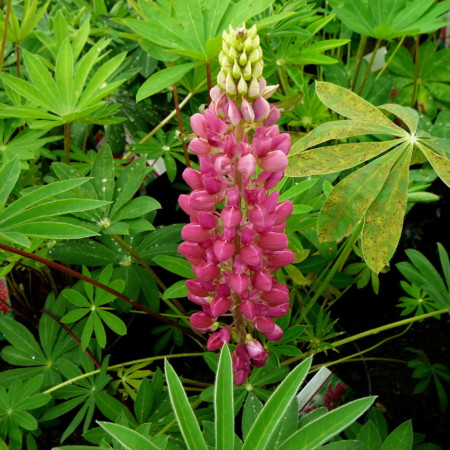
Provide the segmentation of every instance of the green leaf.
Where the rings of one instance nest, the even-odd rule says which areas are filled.
[[[69,312],[62,317],[60,321],[63,323],[72,323],[77,321],[86,316],[90,311],[91,310],[87,308],[84,308],[80,309],[75,309]]]
[[[91,176],[93,177],[92,184],[96,192],[98,198],[106,201],[110,201],[113,199],[114,185],[115,184],[114,177],[114,162],[111,150],[108,145],[103,145],[97,153],[94,162],[91,172]],[[106,212],[104,216],[108,216]]]
[[[413,442],[413,432],[412,425],[411,421],[406,421],[395,429],[392,433],[390,433],[380,448],[380,450],[408,450],[412,448]]]
[[[430,150],[426,147],[422,145],[419,145],[420,150],[422,151],[442,181],[450,188],[450,159],[445,158]]]
[[[120,335],[124,335],[127,333],[127,329],[126,325],[120,318],[113,314],[107,311],[100,309],[96,310],[103,321],[111,330]]]
[[[16,407],[22,410],[30,410],[38,408],[48,403],[52,397],[48,394],[40,393],[31,396],[27,398],[23,398],[17,402]]]
[[[198,423],[182,385],[177,375],[167,359],[165,361],[165,371],[169,394],[170,399],[173,410],[185,442],[187,446],[190,450],[207,450],[206,444]]]
[[[136,101],[138,102],[176,83],[186,74],[198,64],[196,63],[184,63],[158,71],[149,77],[139,89],[136,96]]]
[[[90,314],[86,322],[82,333],[81,340],[81,346],[83,350],[87,348],[91,339],[94,328],[94,323],[93,314]]]
[[[118,221],[140,217],[150,212],[161,208],[160,203],[151,197],[145,196],[141,196],[136,198],[135,198],[125,205],[115,214],[110,218],[114,221]]]
[[[187,278],[195,278],[194,272],[192,271],[190,263],[186,260],[181,258],[165,255],[158,255],[153,258],[154,262],[165,269],[180,276]]]
[[[164,294],[163,295],[163,299],[174,298],[182,298],[187,296],[188,292],[188,290],[185,284],[185,280],[180,280],[165,290]]]
[[[354,136],[386,134],[396,136],[400,133],[391,129],[384,125],[368,121],[354,120],[341,120],[337,121],[327,122],[318,126],[316,128],[293,144],[289,157],[290,157],[307,149],[318,145],[329,140],[340,139],[347,139]]]
[[[203,26],[203,1],[199,0],[191,0],[187,2],[184,0],[173,0],[173,6],[177,15],[183,18],[182,24],[186,33],[190,38],[190,44],[195,49],[199,51],[204,51],[206,41]],[[206,59],[206,53],[203,58]]]
[[[392,122],[377,108],[351,91],[340,86],[325,82],[316,82],[316,92],[322,102],[332,110],[348,118],[357,120],[370,121],[390,128],[395,132],[401,135],[405,135],[405,131]]]
[[[13,231],[22,233],[28,236],[37,237],[48,239],[78,239],[98,235],[97,233],[85,228],[67,223],[49,222],[45,222],[40,222],[13,225]]]
[[[62,295],[73,304],[80,307],[84,307],[89,308],[91,307],[91,303],[79,292],[73,289],[65,289],[62,291]]]
[[[54,196],[75,188],[87,182],[90,178],[79,178],[75,179],[70,179],[54,182],[45,186],[40,187],[24,195],[8,207],[0,216],[0,222],[18,214],[25,209],[34,205],[44,200],[46,200]]]
[[[133,196],[139,188],[146,174],[149,172],[150,168],[146,167],[144,158],[138,158],[124,169],[121,174],[115,185],[114,202],[110,212],[110,216],[113,217],[119,209],[127,203]]]
[[[0,209],[4,207],[12,190],[14,187],[19,177],[21,171],[19,158],[17,157],[2,165],[0,172]],[[4,217],[2,212],[2,214],[0,214],[0,218]]]
[[[285,191],[280,195],[279,200],[281,202],[295,197],[301,193],[308,190],[314,186],[317,181],[317,179],[312,179],[314,180],[306,180],[299,183],[297,183],[292,187],[286,191]]]
[[[57,88],[63,109],[61,113],[66,114],[72,112],[75,105],[76,99],[73,88],[73,68],[74,60],[72,48],[67,37],[63,42],[60,48],[56,59],[55,74]]]
[[[408,127],[411,134],[413,135],[416,133],[419,120],[419,116],[416,110],[410,108],[395,104],[385,104],[387,105],[382,105],[377,108],[385,110],[395,115],[401,119]]]
[[[154,402],[155,394],[150,383],[147,378],[143,378],[138,388],[134,404],[134,410],[136,418],[139,423],[143,423],[147,420]]]
[[[242,416],[242,434],[245,441],[250,430],[260,413],[263,408],[263,404],[259,399],[253,392],[249,392],[245,401]]]
[[[409,145],[401,157],[397,160],[394,166],[380,192],[367,211],[362,234],[362,247],[364,258],[371,270],[377,274],[386,266],[392,257],[397,247],[401,234],[407,201],[409,174],[409,168],[411,157],[412,149]]]
[[[57,94],[57,87],[53,78],[48,70],[38,57],[31,53],[23,50],[23,56],[26,68],[34,87],[39,94],[38,98],[44,100],[39,101],[38,106],[44,107],[47,111],[51,111],[61,115],[62,111],[62,103]],[[28,91],[30,91],[29,86],[28,87]],[[32,101],[31,98],[28,99]]]
[[[278,450],[297,450],[300,448],[303,450],[311,450],[315,449],[320,445],[326,442],[339,433],[352,423],[371,406],[376,397],[368,397],[353,401],[334,410],[305,425],[282,444]]]
[[[320,175],[338,172],[358,165],[368,160],[377,156],[395,146],[399,143],[398,139],[381,142],[371,142],[351,143],[322,147],[294,154],[290,158],[290,164],[287,172],[289,176],[302,176]]]
[[[354,172],[349,175],[336,185],[322,207],[319,217],[318,223],[319,231],[319,238],[321,242],[328,242],[337,240],[350,231],[359,222],[375,199],[383,186],[390,171],[402,149],[398,149],[380,157]]]
[[[31,358],[38,364],[46,364],[46,359],[34,337],[26,327],[10,318],[4,316],[0,318],[0,330],[5,336],[8,341],[15,347],[22,352],[26,353]]]
[[[137,450],[135,449],[144,450],[160,450],[160,448],[154,444],[149,440],[140,434],[133,430],[122,425],[115,423],[102,422],[98,422],[99,425],[116,441],[121,445],[124,450]]]
[[[14,410],[12,414],[11,415],[13,420],[21,427],[27,430],[34,430],[38,428],[38,424],[35,418],[29,413],[25,411],[22,411]]]
[[[382,442],[381,436],[373,422],[369,420],[369,421],[364,424],[359,431],[356,437],[363,445],[365,450],[379,450],[381,446]]]
[[[279,423],[281,422],[285,413],[288,408],[291,401],[296,394],[301,384],[308,373],[311,365],[312,359],[308,358],[299,365],[288,375],[271,396],[267,402],[250,430],[243,446],[241,450],[261,450],[266,448]]]
[[[234,441],[234,413],[233,390],[233,378],[232,363],[228,345],[224,345],[221,350],[214,390],[214,404],[215,426],[215,446],[216,450],[226,450],[230,448],[230,443]]]

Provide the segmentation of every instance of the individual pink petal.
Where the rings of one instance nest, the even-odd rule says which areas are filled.
[[[295,255],[291,250],[285,249],[287,250],[275,251],[267,256],[267,264],[271,266],[280,267],[287,266],[285,265],[293,264],[295,260]]]
[[[204,190],[208,192],[210,194],[215,194],[219,193],[222,189],[222,181],[214,177],[210,176],[207,176],[203,177],[203,182]]]
[[[272,279],[270,274],[266,271],[258,271],[255,275],[253,284],[254,288],[264,292],[270,292],[272,288]]]
[[[195,138],[190,142],[188,147],[190,151],[199,155],[208,155],[211,149],[211,148],[210,144],[206,140],[199,138]]]
[[[262,254],[260,249],[252,245],[247,246],[241,247],[239,255],[244,262],[250,266],[258,266],[260,263]]]
[[[228,109],[228,98],[227,96],[224,92],[219,98],[216,103],[215,106],[215,112],[217,116],[223,118],[227,117]]]
[[[221,330],[212,334],[211,334],[207,342],[207,347],[208,351],[212,351],[219,350],[221,347],[229,342],[231,338],[231,335],[229,327],[225,327],[221,329],[219,329]]]
[[[206,120],[204,116],[201,114],[197,113],[193,115],[192,115],[190,119],[191,127],[194,133],[198,136],[204,139],[207,139],[206,126]]]
[[[275,224],[278,224],[283,222],[292,214],[293,210],[293,204],[291,201],[287,200],[278,204],[275,211],[276,217]]]
[[[223,239],[227,241],[231,241],[235,238],[236,234],[236,228],[232,227],[233,228],[224,228],[222,235]]]
[[[283,133],[278,136],[274,138],[273,139],[273,148],[281,151],[285,154],[287,155],[288,154],[291,147],[291,139],[289,134],[287,133]]]
[[[198,221],[201,226],[206,229],[211,229],[217,226],[218,222],[218,218],[216,215],[206,212],[202,211],[198,213]]]
[[[249,123],[253,123],[255,120],[255,113],[251,104],[244,98],[242,98],[241,107],[240,111],[243,121]]]
[[[219,261],[220,263],[229,259],[235,254],[236,248],[234,243],[224,240],[219,240],[221,239],[214,241],[214,253]]]
[[[210,139],[209,132],[213,131],[218,134],[221,135],[227,130],[228,126],[225,122],[218,117],[217,117],[215,113],[214,113],[208,109],[209,110],[205,110],[204,115],[207,125],[208,139]]]
[[[194,273],[195,273],[199,280],[204,281],[212,281],[216,279],[220,274],[220,268],[216,265],[205,262],[197,266],[193,266]]]
[[[217,103],[218,99],[223,95],[223,92],[220,88],[220,87],[216,85],[211,90],[210,88],[210,92],[209,92],[211,100],[215,103]]]
[[[214,210],[216,203],[216,198],[204,190],[194,190],[189,197],[189,207],[194,210],[199,211],[210,211]]]
[[[228,116],[230,120],[231,123],[235,126],[239,125],[241,121],[241,114],[235,103],[231,100],[229,100],[228,103]]]
[[[275,324],[274,324],[273,320],[269,317],[257,317],[253,322],[255,328],[259,331],[263,333],[263,334],[272,332],[274,329]]]
[[[281,304],[276,306],[268,307],[267,311],[267,315],[273,318],[277,318],[282,317],[287,313],[290,307],[290,303],[283,303]]]
[[[178,202],[182,210],[187,214],[193,218],[196,218],[199,212],[193,209],[189,206],[190,195],[183,194],[179,196]]]
[[[283,171],[278,171],[280,172],[275,172],[271,173],[264,183],[264,187],[267,191],[268,190],[275,188],[279,182],[280,182],[283,177],[284,173]]]
[[[255,157],[251,154],[247,154],[239,159],[237,167],[239,172],[246,178],[248,178],[252,176],[256,171],[257,163]]]
[[[266,222],[268,219],[268,214],[266,209],[262,208],[258,205],[257,204],[254,208],[249,210],[248,213],[248,217],[250,221],[251,222],[255,225],[260,226],[264,226]]]
[[[286,234],[280,233],[269,232],[260,235],[257,242],[260,247],[264,249],[273,251],[282,250],[286,249],[288,245],[288,240]]]
[[[187,224],[182,228],[181,235],[182,239],[190,242],[197,243],[205,241],[209,239],[211,235],[209,230],[205,229],[198,224]]]
[[[262,367],[266,364],[268,356],[268,352],[257,339],[253,339],[245,343],[249,356],[252,360],[254,367]]]
[[[206,289],[205,288],[199,280],[195,279],[190,279],[185,282],[186,286],[191,293],[197,296],[204,297],[208,295],[210,291]]]
[[[233,187],[226,190],[226,194],[228,201],[228,205],[226,206],[232,207],[236,207],[241,206],[237,203],[239,203],[239,191],[237,187]]]
[[[255,151],[257,156],[260,158],[265,157],[270,150],[272,150],[272,139],[270,138],[265,137],[261,137],[259,138],[254,138],[253,143],[253,147]]]
[[[197,243],[184,241],[180,244],[178,248],[178,252],[184,256],[186,257],[200,259],[204,258],[205,254],[205,250],[198,245]],[[208,234],[208,240],[209,238],[209,232]]]
[[[232,164],[232,160],[227,156],[220,156],[215,160],[214,165],[214,167],[218,175],[226,175],[230,173]]]
[[[249,300],[246,300],[242,301],[239,307],[241,311],[249,320],[253,320],[256,316],[256,305],[253,301]]]
[[[267,339],[271,341],[278,341],[282,338],[283,334],[283,330],[277,325],[275,323],[273,331],[267,332],[262,332],[263,334],[266,338]]]
[[[229,284],[232,290],[234,290],[236,293],[240,294],[248,288],[249,282],[249,278],[247,274],[243,274],[231,273],[228,278]]]
[[[271,213],[275,211],[278,203],[279,193],[278,191],[274,191],[268,195],[260,204],[260,206],[265,208],[269,213]]]
[[[279,109],[274,106],[275,105],[269,105],[271,106],[271,110],[268,117],[263,123],[263,125],[267,127],[268,126],[272,125],[279,120],[281,115]]]
[[[241,236],[241,241],[243,245],[249,245],[253,243],[256,234],[254,230],[249,226],[247,226],[242,229]]]
[[[208,315],[203,312],[197,312],[193,314],[192,314],[190,318],[190,322],[193,328],[197,331],[201,333],[207,332],[209,331],[213,331],[211,327],[215,321],[215,318]]]
[[[269,115],[270,111],[270,106],[266,99],[260,96],[258,96],[254,101],[253,105],[254,113],[254,120],[257,122],[267,119]]]
[[[187,167],[183,172],[182,176],[187,185],[192,189],[203,189],[203,185],[201,173],[197,170]]]
[[[227,207],[222,210],[221,214],[221,218],[223,226],[227,228],[231,228],[236,227],[241,223],[242,217],[242,213],[239,209],[232,207]]]
[[[232,302],[230,298],[226,297],[214,297],[210,305],[211,310],[212,314],[216,317],[218,317],[228,312],[232,306]]]
[[[261,168],[266,171],[271,172],[276,172],[283,171],[288,165],[288,160],[285,154],[280,150],[274,150],[269,152],[266,157],[260,159],[259,163]]]
[[[264,293],[261,296],[262,299],[266,301],[271,305],[275,306],[279,304],[289,302],[289,291],[286,285],[282,284],[275,284],[270,292]]]
[[[194,294],[190,292],[187,294],[187,298],[192,302],[200,306],[209,305],[209,301],[208,301],[207,297],[203,297],[194,295]]]

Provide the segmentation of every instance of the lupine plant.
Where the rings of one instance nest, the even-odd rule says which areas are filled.
[[[450,187],[450,142],[448,134],[447,63],[450,51],[435,30],[443,25],[450,0],[396,0],[386,8],[387,0],[324,1],[318,0],[118,0],[5,0],[0,2],[0,351],[0,449],[34,449],[85,441],[68,449],[306,449],[377,448],[391,450],[426,448],[408,420],[390,433],[382,412],[384,403],[391,414],[390,398],[381,397],[365,418],[361,416],[374,402],[373,395],[345,403],[352,391],[342,364],[342,382],[330,383],[328,366],[369,359],[367,353],[396,336],[380,337],[382,332],[448,316],[450,276],[446,241],[438,245],[440,268],[434,269],[432,255],[406,250],[410,262],[400,262],[404,219],[418,202],[439,201],[431,183],[438,178]],[[338,310],[341,296],[354,287],[362,289],[360,305],[368,298],[368,282],[379,295],[379,310],[393,298],[385,295],[383,272],[398,270],[407,279],[401,284],[408,296],[400,298],[401,319],[345,336],[340,324],[349,317]],[[409,345],[420,350],[417,361],[393,359],[379,363],[413,368],[417,395],[433,383],[445,410],[448,370],[422,343]],[[370,337],[375,341],[352,354],[347,344]],[[350,318],[368,319],[365,302]],[[318,391],[326,393],[322,404],[310,403]]]
[[[255,26],[248,30],[243,26],[236,29],[231,27],[223,33],[222,50],[219,56],[221,67],[216,85],[210,92],[212,101],[203,114],[194,114],[191,118],[192,129],[197,137],[190,142],[189,149],[199,155],[200,171],[187,167],[182,177],[193,190],[189,195],[181,195],[179,201],[182,208],[190,217],[190,223],[183,228],[181,237],[185,240],[178,249],[192,264],[197,279],[187,281],[189,299],[202,307],[203,311],[194,313],[189,320],[197,332],[212,332],[207,344],[208,350],[216,350],[233,338],[238,343],[232,355],[236,385],[242,385],[250,373],[252,364],[256,367],[265,366],[268,355],[255,333],[260,331],[267,340],[276,341],[281,339],[283,331],[272,319],[286,315],[289,308],[289,293],[285,284],[278,283],[274,274],[279,268],[294,262],[294,253],[287,249],[288,241],[284,232],[286,221],[294,208],[291,201],[278,202],[279,192],[273,190],[281,179],[288,162],[286,156],[290,148],[290,135],[281,132],[275,123],[280,116],[280,111],[266,100],[276,91],[277,86],[268,86],[262,74],[263,68],[262,52]],[[217,321],[222,315],[225,321],[221,324]]]

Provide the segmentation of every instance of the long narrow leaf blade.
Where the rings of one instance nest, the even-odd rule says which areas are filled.
[[[224,345],[220,355],[214,393],[215,427],[215,441],[217,450],[228,450],[230,447],[230,443],[234,442],[234,412],[233,389],[233,377],[231,356],[227,345]]]
[[[312,359],[308,358],[294,369],[279,386],[269,399],[250,430],[243,446],[241,450],[261,450],[265,449],[283,416],[288,408],[291,401],[296,394],[301,384],[308,373],[311,365]]]
[[[176,418],[185,441],[186,445],[189,450],[208,450],[197,420],[185,392],[181,383],[176,373],[170,364],[166,359],[165,364],[165,371],[169,394],[170,399]]]

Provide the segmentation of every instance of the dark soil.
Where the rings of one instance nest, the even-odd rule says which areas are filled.
[[[440,241],[450,253],[449,225],[450,221],[450,195],[447,188],[439,180],[431,190],[441,196],[441,201],[429,204],[417,204],[407,216],[403,236],[389,272],[380,276],[380,294],[375,296],[370,287],[362,290],[354,290],[341,299],[334,309],[334,317],[339,317],[339,323],[350,335],[402,319],[399,314],[401,310],[395,306],[400,296],[405,295],[399,284],[402,276],[395,266],[398,262],[407,260],[404,249],[415,248],[422,252],[435,266],[441,273],[436,243]],[[379,396],[377,400],[379,408],[384,411],[391,430],[407,419],[412,419],[415,432],[426,434],[428,441],[440,445],[445,449],[450,448],[450,410],[441,413],[437,394],[433,384],[422,394],[411,394],[417,381],[411,378],[412,370],[404,363],[381,361],[367,361],[364,365],[360,363],[344,364],[336,368],[335,372],[354,389],[357,396],[370,394]],[[439,363],[449,366],[450,358],[450,320],[448,314],[439,320],[433,318],[420,323],[415,323],[407,333],[384,344],[365,356],[377,358],[389,358],[408,361],[418,356],[406,349],[411,348],[424,352],[433,363]],[[386,337],[400,333],[403,328],[398,328],[361,340],[356,343],[361,350],[370,347]],[[356,349],[349,346],[343,350],[347,354],[357,353]],[[450,385],[445,385],[450,397]]]

